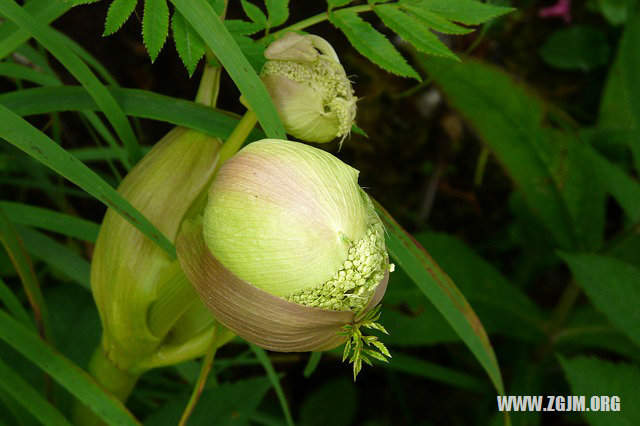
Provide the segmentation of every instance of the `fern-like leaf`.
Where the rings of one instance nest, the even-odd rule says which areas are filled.
[[[205,53],[205,43],[197,33],[178,11],[174,11],[171,21],[172,32],[176,47],[176,49],[190,76],[192,76],[198,63]]]
[[[419,74],[413,69],[385,36],[376,30],[367,22],[361,19],[351,8],[347,8],[329,14],[331,23],[341,30],[345,35],[353,46],[364,56],[382,68],[395,74],[406,77],[412,77],[421,81]]]
[[[107,36],[112,34],[119,30],[133,12],[137,3],[137,0],[113,0],[108,10],[106,18],[103,36]]]
[[[288,18],[289,14],[289,8],[288,6],[289,0],[265,0],[265,4],[268,12],[268,17],[267,28],[272,28],[285,23]]]
[[[241,0],[242,7],[246,14],[251,20],[262,28],[265,28],[267,24],[267,18],[260,8],[246,0]]]
[[[469,25],[477,25],[514,10],[513,8],[498,6],[474,0],[422,0],[416,3],[416,6],[432,12],[437,15],[447,19]]]
[[[470,33],[474,31],[473,29],[464,27],[456,24],[421,7],[411,4],[404,5],[403,3],[402,8],[418,19],[422,24],[438,32],[445,34],[458,35],[462,35]]]
[[[154,62],[165,43],[168,35],[169,27],[169,9],[166,0],[145,0],[144,5],[144,12],[142,25],[143,41],[146,47],[152,62]]]

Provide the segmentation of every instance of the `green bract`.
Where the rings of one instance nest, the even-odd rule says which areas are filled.
[[[261,71],[261,77],[270,94],[288,133],[302,140],[310,142],[328,142],[337,137],[346,137],[355,121],[357,99],[353,94],[353,89],[337,56],[330,44],[318,36],[289,33],[272,43],[265,51],[265,56],[268,60]]]
[[[175,289],[184,288],[185,277],[176,261],[169,258],[165,252],[114,211],[109,210],[104,219],[96,245],[91,267],[91,286],[103,327],[102,349],[109,360],[120,369],[137,374],[151,367],[176,363],[202,355],[210,344],[213,332],[213,318],[195,295],[175,294]],[[159,141],[125,178],[117,191],[155,224],[170,240],[174,241],[187,211],[211,180],[221,144],[218,139],[186,128],[175,128]],[[171,306],[171,298],[188,298],[194,296],[193,303],[182,303],[183,307],[170,317],[157,310],[159,306]]]
[[[356,336],[357,341],[362,338],[357,329],[364,318],[369,326],[378,318],[371,310],[379,303],[385,291],[389,272],[388,257],[385,250],[383,227],[368,197],[357,183],[358,171],[324,151],[296,142],[269,139],[251,143],[223,165],[210,187],[207,206],[201,219],[185,225],[177,242],[178,255],[185,272],[205,302],[220,322],[240,336],[267,349],[287,352],[331,349]],[[345,325],[355,331],[344,332]]]

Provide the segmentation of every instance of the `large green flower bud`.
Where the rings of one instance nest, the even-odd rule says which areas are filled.
[[[114,211],[108,210],[101,227],[91,265],[91,286],[103,327],[102,349],[106,358],[118,368],[134,375],[152,367],[180,362],[203,354],[211,343],[213,318],[195,294],[175,294],[176,289],[185,288],[175,282],[187,281],[177,261],[173,260],[160,248]],[[149,219],[169,240],[175,241],[176,235],[188,209],[211,181],[221,143],[218,139],[189,129],[178,127],[169,132],[131,171],[121,183],[118,192]],[[173,313],[175,317],[163,316],[157,309],[160,305],[169,306],[168,298],[188,298],[195,296],[193,303],[181,304],[187,308]]]
[[[177,242],[178,255],[184,270],[205,302],[220,322],[240,336],[267,349],[286,352],[331,349],[349,340],[360,325],[370,326],[375,321],[370,312],[381,300],[388,280],[389,264],[384,242],[384,230],[368,196],[357,184],[358,172],[326,152],[300,143],[280,140],[262,140],[248,145],[223,165],[210,188],[208,203],[201,221],[185,226]]]
[[[288,133],[302,140],[310,142],[328,142],[337,137],[346,137],[355,121],[357,99],[353,94],[353,90],[344,70],[333,48],[326,40],[314,35],[301,35],[291,32],[271,44],[265,51],[265,56],[268,60],[261,72],[262,79],[270,94]]]

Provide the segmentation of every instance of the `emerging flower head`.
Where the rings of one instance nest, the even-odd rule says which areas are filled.
[[[368,326],[378,327],[370,313],[384,295],[389,271],[388,257],[385,249],[383,228],[369,198],[357,184],[358,172],[326,152],[300,143],[278,140],[261,140],[247,146],[223,165],[210,188],[208,204],[201,222],[184,227],[177,243],[178,255],[186,273],[207,305],[221,323],[242,337],[268,349],[286,352],[330,349],[351,340],[351,330],[362,339],[357,329],[365,317]]]
[[[344,70],[333,48],[326,40],[314,35],[301,35],[292,32],[273,42],[265,51],[265,56],[268,60],[261,71],[261,77],[270,94],[288,133],[302,140],[310,142],[328,142],[337,137],[345,137],[350,131],[355,119],[357,98],[353,94],[353,90]]]

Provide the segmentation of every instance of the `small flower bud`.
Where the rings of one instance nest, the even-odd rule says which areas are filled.
[[[350,131],[356,116],[356,97],[344,70],[333,48],[326,40],[314,35],[301,35],[291,32],[271,44],[265,51],[265,56],[268,60],[261,71],[261,77],[270,94],[288,133],[302,140],[310,142],[328,142],[337,137],[345,137]]]

